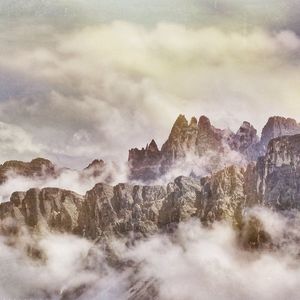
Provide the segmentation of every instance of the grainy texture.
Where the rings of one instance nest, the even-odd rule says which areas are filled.
[[[204,224],[208,225],[215,221],[226,220],[231,223],[234,227],[239,228],[243,222],[242,217],[244,209],[259,204],[269,206],[275,209],[281,209],[300,208],[299,166],[300,156],[300,135],[277,138],[270,142],[266,156],[258,160],[257,164],[252,163],[245,169],[235,166],[228,167],[212,175],[199,179],[180,176],[166,186],[145,186],[126,184],[120,184],[113,186],[102,183],[98,184],[83,197],[73,192],[54,188],[32,189],[26,192],[15,192],[8,203],[0,204],[0,218],[12,217],[19,224],[25,224],[32,229],[39,230],[45,227],[58,231],[75,233],[93,239],[114,235],[123,235],[132,232],[138,235],[146,236],[161,230],[168,230],[175,224],[187,220],[192,217],[197,218]]]

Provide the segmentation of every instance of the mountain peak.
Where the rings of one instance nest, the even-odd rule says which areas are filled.
[[[256,152],[255,146],[258,142],[259,141],[259,137],[257,135],[257,131],[251,123],[247,121],[244,121],[236,133],[231,137],[230,138],[229,142],[230,146],[233,150],[237,151],[245,155],[248,159],[252,160],[254,159],[255,160],[257,155]]]
[[[209,119],[209,118],[203,115],[199,118],[199,120],[198,124],[199,128],[207,128],[211,127],[211,123]]]
[[[263,132],[267,130],[271,127],[281,127],[279,126],[288,127],[295,127],[299,126],[299,125],[295,119],[282,117],[283,116],[273,116],[269,118],[266,124],[263,129]]]
[[[193,116],[188,123],[184,115],[180,114],[175,121],[170,134],[160,151],[154,139],[143,150],[134,149],[130,150],[129,155],[131,178],[138,179],[154,179],[168,172],[174,166],[181,163],[188,157],[193,156],[200,157],[204,156],[206,152],[216,153],[216,155],[223,155],[228,148],[241,154],[245,161],[255,161],[259,157],[265,155],[269,141],[278,136],[300,134],[300,126],[294,119],[274,116],[269,119],[263,130],[261,141],[258,136],[257,131],[250,122],[244,121],[236,133],[226,130],[219,129],[214,127],[207,116],[203,115],[198,120]]]
[[[155,152],[159,152],[159,150],[157,144],[153,138],[148,146],[147,144],[146,151]]]
[[[189,126],[190,127],[194,127],[192,126],[196,127],[198,122],[196,117],[193,116],[190,121]]]
[[[188,126],[188,122],[185,116],[186,115],[180,114],[177,118],[173,126],[173,128],[179,127],[180,128],[186,127]]]
[[[297,123],[295,119],[282,117],[280,116],[273,116],[268,119],[268,121],[262,130],[261,141],[262,147],[265,149],[267,145],[271,139],[286,135],[290,135],[299,134],[300,132],[300,124]]]
[[[97,167],[96,168],[102,167],[100,168],[104,167],[105,163],[102,159],[98,160],[100,159],[96,159],[92,161],[85,169],[87,170],[89,169]]]

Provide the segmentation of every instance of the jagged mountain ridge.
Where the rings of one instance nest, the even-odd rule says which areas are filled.
[[[184,115],[179,115],[173,126],[170,134],[167,140],[163,145],[160,151],[154,139],[144,148],[140,150],[136,148],[130,150],[129,155],[130,179],[149,181],[156,179],[168,172],[174,164],[190,155],[198,157],[202,157],[209,152],[214,152],[217,157],[225,153],[228,149],[239,153],[248,161],[255,161],[266,153],[267,146],[270,140],[274,138],[286,135],[300,134],[300,125],[293,119],[281,117],[270,117],[262,131],[261,138],[258,137],[256,129],[248,122],[244,122],[235,134],[229,130],[222,130],[214,127],[206,116],[200,116],[199,121],[194,117],[188,122]]]
[[[98,179],[104,182],[111,183],[114,179],[114,173],[119,171],[119,166],[113,162],[109,164],[100,159],[96,159],[91,162],[87,167],[81,170],[70,169],[64,167],[60,167],[56,165],[48,159],[40,158],[36,158],[29,162],[17,161],[18,160],[7,161],[0,165],[0,185],[1,185],[9,181],[9,178],[22,177],[34,180],[36,179],[40,180],[55,179],[62,175],[65,172],[76,172],[81,179],[87,179],[91,178]]]
[[[173,126],[168,139],[160,149],[154,139],[144,148],[140,150],[136,148],[129,150],[128,164],[129,170],[129,180],[137,180],[151,183],[154,180],[167,173],[174,165],[182,160],[182,166],[185,167],[185,159],[188,155],[192,155],[196,157],[203,157],[210,152],[215,154],[209,159],[216,162],[209,168],[211,172],[222,169],[223,165],[218,165],[219,160],[228,149],[240,154],[248,161],[255,161],[266,153],[266,149],[269,141],[274,138],[285,135],[291,135],[300,133],[300,125],[293,119],[281,117],[270,117],[262,131],[261,138],[258,137],[256,129],[250,123],[245,121],[235,134],[228,129],[224,130],[215,128],[207,117],[203,116],[199,118],[199,122],[194,116],[188,123],[184,115],[179,115]],[[0,184],[3,184],[9,176],[14,175],[35,178],[52,177],[54,178],[67,168],[59,168],[49,160],[41,158],[37,158],[30,162],[14,161],[9,161],[0,166]],[[102,176],[103,181],[109,183],[113,182],[113,173],[118,171],[119,168],[116,163],[109,167],[103,160],[96,159],[83,170],[77,171],[84,177],[98,177]],[[177,171],[174,177],[181,175],[179,170]]]
[[[40,158],[35,158],[31,162],[13,161],[8,161],[0,165],[0,184],[2,184],[7,180],[9,176],[13,174],[18,176],[29,177],[40,177],[55,176],[57,173],[57,169],[55,165],[50,161],[46,159]]]
[[[10,202],[0,204],[0,217],[3,221],[9,218],[15,221],[6,227],[6,222],[2,224],[4,232],[11,229],[11,224],[23,225],[35,230],[45,227],[57,231],[74,233],[92,239],[96,239],[107,236],[128,234],[133,232],[138,235],[146,235],[154,233],[160,230],[166,230],[174,225],[192,218],[198,218],[202,223],[207,225],[215,221],[226,220],[236,228],[240,228],[243,224],[243,213],[245,209],[257,205],[267,206],[277,210],[300,209],[300,135],[281,137],[271,140],[265,156],[258,159],[257,163],[250,163],[246,169],[232,166],[200,179],[180,176],[166,186],[143,186],[122,183],[114,186],[102,183],[97,184],[94,188],[82,196],[73,192],[55,188],[31,189],[26,192],[15,192],[11,197]]]

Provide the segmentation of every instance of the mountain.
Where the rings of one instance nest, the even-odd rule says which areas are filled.
[[[286,136],[272,139],[267,148],[267,152],[265,156],[259,159],[257,166],[257,170],[259,177],[259,192],[262,203],[280,210],[295,209],[300,209],[300,135],[296,135],[292,136]]]
[[[46,159],[40,158],[36,158],[30,162],[14,161],[8,161],[0,165],[0,184],[3,184],[7,180],[10,175],[13,176],[36,177],[41,177],[54,176],[57,171],[56,166],[50,161]]]
[[[258,137],[256,129],[250,123],[245,121],[235,134],[227,129],[222,130],[214,127],[206,116],[201,116],[198,121],[194,116],[189,123],[184,115],[179,115],[173,126],[170,134],[167,140],[163,145],[160,150],[154,140],[147,147],[140,150],[136,148],[129,151],[129,155],[128,162],[130,170],[130,179],[135,180],[152,181],[167,173],[177,164],[181,162],[184,167],[186,158],[190,156],[199,157],[204,157],[208,153],[213,154],[211,161],[213,170],[220,169],[220,157],[226,157],[231,150],[239,154],[248,162],[255,161],[266,153],[267,145],[271,139],[282,136],[300,134],[300,125],[294,119],[279,117],[270,117],[262,131],[261,138]]]
[[[226,219],[235,225],[239,224],[240,210],[245,201],[244,184],[244,172],[236,167],[230,167],[212,176],[199,180],[180,176],[166,186],[142,186],[126,184],[120,184],[113,186],[102,183],[98,184],[84,196],[79,195],[73,192],[55,188],[31,189],[26,192],[16,192],[12,194],[10,202],[0,204],[0,219],[10,217],[16,220],[18,224],[24,224],[35,230],[45,227],[63,232],[69,232],[77,234],[93,239],[113,234],[125,234],[133,231],[138,234],[147,235],[193,217],[198,217],[205,224],[218,220]]]
[[[151,180],[155,179],[160,172],[159,168],[161,163],[162,155],[155,141],[153,139],[150,144],[140,150],[136,148],[129,150],[129,164],[131,172],[130,177],[132,179],[147,180]]]
[[[270,117],[262,131],[261,138],[258,137],[256,129],[250,123],[245,121],[235,134],[228,129],[221,130],[213,126],[207,117],[201,116],[198,120],[194,117],[188,122],[184,115],[179,115],[172,128],[169,136],[167,140],[160,149],[154,139],[145,148],[139,149],[136,148],[129,150],[128,162],[129,172],[129,180],[151,183],[175,169],[174,174],[168,178],[174,179],[177,176],[181,175],[181,170],[187,169],[187,159],[192,158],[190,165],[197,164],[198,158],[208,158],[200,164],[204,174],[212,173],[232,164],[236,164],[236,156],[233,154],[239,155],[238,159],[242,161],[255,161],[261,156],[265,155],[268,143],[271,139],[286,135],[300,134],[300,126],[294,119],[279,117]],[[13,176],[20,176],[34,178],[57,177],[63,172],[67,170],[66,168],[60,168],[47,159],[41,158],[37,158],[30,162],[14,161],[9,161],[0,165],[0,184],[6,182],[8,177]],[[102,160],[95,159],[91,164],[83,170],[76,171],[83,178],[99,178],[102,182],[111,183],[115,181],[115,175],[121,172],[120,167],[114,163],[107,163]],[[203,173],[199,174],[191,167],[190,173],[185,175],[203,176]]]
[[[31,189],[26,192],[15,192],[11,197],[10,202],[0,204],[0,218],[4,220],[9,217],[16,221],[17,225],[26,225],[33,230],[39,230],[45,227],[56,231],[74,233],[92,239],[97,239],[113,235],[126,235],[133,232],[138,236],[144,236],[163,230],[168,230],[180,222],[185,221],[193,217],[199,219],[203,224],[208,225],[216,221],[226,220],[232,224],[234,228],[242,230],[244,223],[243,214],[245,209],[257,205],[265,206],[279,211],[300,208],[300,135],[281,137],[271,140],[265,156],[258,159],[257,163],[249,163],[246,169],[235,166],[228,167],[211,175],[199,179],[181,176],[165,186],[146,186],[121,183],[115,186],[99,183],[92,189],[82,196],[70,191],[55,188]],[[5,221],[2,229],[6,232],[15,231],[15,227]],[[152,144],[146,151],[156,150]]]
[[[199,118],[199,121],[194,117],[188,122],[184,115],[179,115],[173,126],[170,134],[167,140],[159,150],[154,140],[149,144],[154,146],[149,149],[149,146],[140,150],[135,148],[130,150],[129,153],[130,179],[149,181],[154,179],[168,172],[173,165],[185,159],[185,157],[189,155],[202,156],[209,151],[222,152],[224,142],[228,137],[228,131],[218,129],[211,125],[210,121],[207,117],[203,116]]]
[[[255,161],[249,162],[246,167],[231,165],[201,178],[180,176],[166,185],[142,185],[131,183],[121,183],[114,186],[106,183],[98,183],[83,196],[72,191],[56,188],[30,189],[26,191],[17,191],[12,194],[9,202],[0,203],[0,232],[4,241],[8,244],[12,253],[18,246],[23,249],[26,259],[30,259],[40,266],[47,260],[47,252],[36,243],[40,237],[47,236],[48,231],[56,233],[69,233],[92,240],[93,245],[84,256],[85,270],[92,266],[105,272],[111,269],[115,273],[126,277],[125,298],[135,300],[161,299],[158,277],[143,273],[142,262],[122,255],[117,251],[129,251],[136,245],[162,239],[163,251],[170,251],[167,244],[171,244],[181,256],[187,250],[182,242],[182,234],[194,244],[193,235],[198,223],[194,222],[180,223],[191,220],[199,220],[207,230],[204,239],[210,240],[209,230],[229,223],[234,229],[234,237],[230,241],[235,245],[234,252],[246,248],[245,257],[253,253],[258,256],[273,252],[277,255],[289,249],[298,257],[298,248],[297,219],[294,227],[288,228],[277,236],[265,225],[263,218],[270,216],[251,214],[251,209],[268,208],[281,216],[288,215],[288,222],[294,223],[292,213],[300,210],[300,134],[277,137],[270,140],[266,149],[266,153]],[[262,142],[257,140],[255,129],[248,123],[244,123],[237,134],[226,135],[228,142],[235,141],[235,145],[240,151],[258,149]],[[6,169],[17,171],[25,176],[42,176],[46,170],[53,170],[53,165],[47,160],[39,159],[30,163],[14,162],[4,163]],[[89,293],[98,281],[90,280],[76,282],[54,292],[62,299],[80,299]],[[152,170],[151,161],[158,160],[162,166],[165,159],[153,140],[142,152],[138,150],[142,163],[145,159],[149,160],[149,173],[155,171],[154,164]],[[82,176],[95,176],[101,178],[108,168],[103,160],[95,160],[81,172]],[[206,120],[206,130],[204,136],[209,147],[219,146],[220,131],[211,127]],[[184,139],[177,144],[178,148],[172,148],[177,155],[175,161],[185,154],[181,150],[182,141],[192,149],[199,151],[197,139],[200,130],[197,121],[197,133],[188,142]],[[280,224],[273,224],[276,232],[280,226],[291,226],[278,218]],[[125,245],[115,250],[114,243]],[[160,235],[155,235],[154,239],[145,239],[157,233],[164,233]],[[191,132],[191,122],[184,128]],[[167,143],[164,149],[177,143]],[[276,253],[276,249],[284,249],[281,252]],[[142,248],[143,252],[154,254]],[[220,153],[227,150],[219,148]],[[224,222],[214,226],[219,221]],[[168,141],[176,137],[171,136]],[[222,238],[219,233],[217,238]],[[259,250],[251,252],[247,250]]]
[[[289,135],[293,135],[300,134],[300,124],[296,122],[296,120],[289,118],[287,118],[276,116],[269,118],[268,122],[267,122],[262,131],[260,143],[260,147],[262,152],[265,153],[269,142],[272,139],[282,136]]]
[[[257,134],[257,130],[248,122],[245,121],[238,130],[236,134],[232,134],[229,139],[228,143],[231,149],[236,151],[242,154],[249,160],[256,160],[258,156],[259,140],[259,138]]]
[[[24,177],[31,179],[37,179],[44,180],[57,178],[63,174],[63,173],[72,172],[76,173],[81,179],[98,179],[104,182],[111,183],[115,178],[115,173],[119,172],[119,166],[114,163],[106,163],[102,160],[96,159],[90,163],[87,167],[82,170],[74,170],[62,167],[56,165],[48,159],[40,158],[36,158],[29,162],[17,161],[8,161],[3,163],[0,167],[0,185],[8,181],[8,179],[19,176]]]

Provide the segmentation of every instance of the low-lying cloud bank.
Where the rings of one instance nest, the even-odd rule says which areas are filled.
[[[116,165],[112,162],[107,162],[101,171],[99,172],[94,168],[82,170],[62,169],[57,169],[57,175],[51,176],[53,175],[42,174],[42,176],[35,176],[31,177],[21,176],[13,172],[7,172],[7,180],[2,184],[0,184],[0,203],[9,201],[10,197],[14,191],[27,191],[32,188],[38,188],[40,189],[48,187],[61,188],[61,189],[70,190],[83,195],[89,190],[93,188],[97,183],[102,182],[115,185],[121,182],[126,182],[128,170],[126,163]]]
[[[202,227],[196,219],[182,225],[171,235],[161,234],[127,244],[122,240],[109,240],[110,252],[101,244],[94,245],[87,240],[72,236],[46,233],[41,236],[32,236],[25,233],[13,238],[2,236],[0,240],[0,266],[4,271],[0,277],[0,293],[4,298],[93,299],[115,300],[119,299],[143,299],[143,295],[155,299],[167,300],[222,299],[258,299],[262,300],[281,299],[299,300],[300,286],[299,236],[298,230],[300,222],[299,212],[284,216],[262,208],[249,211],[249,215],[259,218],[276,246],[271,250],[251,251],[243,250],[237,240],[235,231],[227,225],[220,223],[209,229]],[[30,258],[27,253],[33,254]]]
[[[210,175],[224,168],[232,165],[243,166],[247,166],[247,161],[243,155],[236,151],[230,150],[228,146],[224,145],[224,152],[221,156],[218,152],[211,151],[207,152],[204,156],[200,157],[193,154],[187,154],[185,158],[174,162],[174,164],[167,173],[150,182],[146,182],[135,180],[131,181],[128,176],[130,172],[129,166],[127,162],[119,162],[118,164],[111,162],[106,163],[100,172],[94,168],[82,170],[62,169],[58,170],[57,176],[50,176],[45,173],[41,176],[27,177],[18,175],[13,172],[6,173],[7,179],[3,184],[0,184],[0,202],[8,202],[13,192],[20,191],[27,191],[32,188],[39,188],[54,187],[73,191],[79,194],[84,195],[87,191],[92,189],[96,184],[101,182],[113,185],[126,182],[130,184],[147,185],[166,185],[179,176],[189,176],[202,177]],[[95,170],[98,174],[94,174]]]
[[[230,149],[228,145],[224,144],[224,151],[221,155],[218,151],[207,151],[204,155],[200,157],[192,153],[186,153],[185,157],[181,159],[177,159],[172,165],[168,171],[157,178],[149,182],[145,182],[137,180],[133,181],[133,183],[144,185],[146,184],[157,185],[166,185],[171,182],[179,176],[194,177],[200,178],[211,175],[225,168],[233,165],[241,167],[246,167],[249,162],[244,155],[236,151]],[[0,192],[1,195],[1,189]]]

